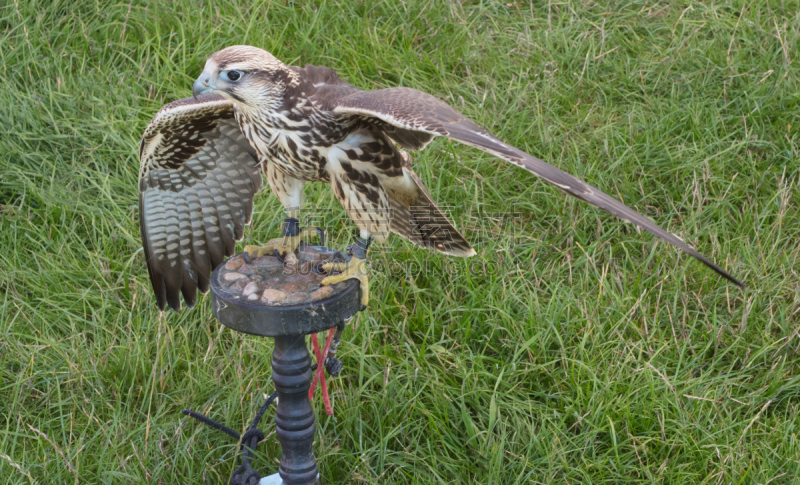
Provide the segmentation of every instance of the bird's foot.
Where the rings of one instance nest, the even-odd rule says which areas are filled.
[[[360,280],[361,294],[361,304],[365,308],[369,300],[369,286],[368,273],[365,259],[353,257],[349,261],[344,263],[336,262],[329,262],[322,265],[322,269],[328,272],[341,272],[338,274],[328,276],[321,281],[321,285],[330,285],[354,278]]]
[[[272,239],[262,246],[254,245],[249,245],[245,246],[244,250],[250,257],[255,258],[267,255],[275,255],[282,259],[290,253],[295,252],[303,240],[307,241],[315,235],[319,235],[322,245],[326,244],[323,230],[315,226],[309,226],[297,231],[297,235],[284,235],[283,237]]]

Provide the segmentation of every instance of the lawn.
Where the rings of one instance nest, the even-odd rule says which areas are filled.
[[[242,430],[273,387],[269,370],[271,342],[231,331],[214,321],[207,296],[192,311],[158,313],[142,256],[137,210],[138,140],[147,123],[164,103],[187,96],[208,55],[231,43],[263,47],[288,64],[325,64],[363,90],[402,85],[422,89],[447,101],[501,138],[611,193],[683,238],[748,285],[741,291],[687,255],[489,155],[441,138],[414,156],[416,171],[479,252],[473,260],[453,259],[417,248],[396,237],[375,252],[370,308],[348,324],[340,351],[346,370],[331,383],[336,417],[327,417],[318,399],[315,451],[328,484],[701,483],[797,483],[800,472],[800,118],[800,5],[794,0],[717,2],[495,1],[147,1],[0,1],[0,384],[0,475],[2,483],[224,484],[239,462],[236,442],[180,414],[189,407]],[[308,212],[324,222],[336,248],[350,243],[353,227],[325,184],[308,185]],[[244,245],[277,236],[283,212],[268,189],[257,196],[254,223],[246,233]],[[271,411],[255,465],[265,474],[276,472],[279,453]]]

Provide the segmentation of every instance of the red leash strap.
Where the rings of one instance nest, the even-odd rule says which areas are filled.
[[[321,361],[321,353],[318,341],[317,334],[311,334],[311,338],[312,344],[316,359],[318,363]],[[319,377],[318,373],[316,372],[320,366],[318,365],[314,373],[311,385],[309,391],[309,400],[313,400],[313,395],[316,388]]]
[[[321,352],[316,334],[311,335],[312,344],[316,356],[317,368],[309,390],[309,400],[313,400],[313,394],[316,389],[317,381],[320,382],[321,391],[326,412],[329,416],[333,415],[332,405],[329,397],[325,375],[325,360],[327,355],[336,330],[335,328],[331,328],[328,335],[323,351]]]

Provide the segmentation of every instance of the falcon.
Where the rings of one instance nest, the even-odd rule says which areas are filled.
[[[309,65],[302,67],[288,66],[264,50],[249,46],[232,46],[212,54],[193,86],[193,96],[165,105],[147,126],[140,144],[139,206],[141,234],[149,275],[159,308],[163,311],[167,304],[176,311],[181,307],[180,294],[190,308],[196,303],[196,291],[207,292],[211,271],[233,252],[251,218],[254,196],[262,184],[262,172],[286,211],[282,236],[260,246],[245,246],[245,251],[253,257],[272,253],[282,258],[320,231],[315,227],[299,228],[303,186],[310,181],[330,183],[334,194],[359,229],[348,263],[327,263],[323,269],[330,273],[321,284],[331,284],[353,278],[360,279],[362,304],[368,303],[367,249],[372,241],[382,242],[393,232],[420,246],[455,256],[473,256],[475,251],[437,205],[414,170],[406,150],[422,150],[435,136],[444,136],[476,148],[525,169],[567,193],[634,224],[686,252],[738,286],[743,284],[680,239],[614,198],[572,176],[504,142],[434,96],[405,86],[364,92],[341,79],[331,68]]]

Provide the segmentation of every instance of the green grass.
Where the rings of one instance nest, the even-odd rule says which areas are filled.
[[[238,463],[235,442],[179,414],[190,407],[242,430],[271,386],[269,341],[234,333],[215,322],[205,296],[194,310],[159,315],[149,287],[137,226],[137,143],[145,125],[162,104],[187,95],[207,56],[226,45],[244,43],[263,47],[287,63],[328,65],[361,89],[406,85],[437,94],[505,140],[615,195],[695,245],[750,286],[741,292],[686,255],[484,153],[441,139],[415,156],[417,170],[480,253],[471,260],[447,259],[393,238],[374,258],[385,265],[373,275],[371,307],[348,326],[341,349],[346,371],[332,383],[336,417],[326,417],[319,402],[316,451],[326,483],[797,483],[800,472],[800,160],[800,9],[797,1],[675,2],[557,2],[435,1],[201,2],[9,1],[0,6],[0,454],[2,483],[224,483]],[[310,185],[307,200],[324,218],[337,246],[344,246],[353,228],[325,185]],[[244,243],[275,237],[281,206],[267,190],[257,197],[255,221]],[[270,413],[266,441],[255,464],[265,473],[275,473],[279,452]]]

